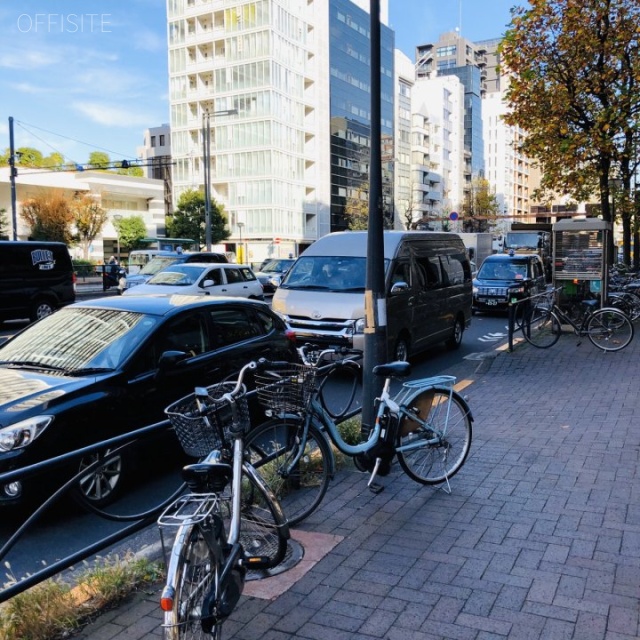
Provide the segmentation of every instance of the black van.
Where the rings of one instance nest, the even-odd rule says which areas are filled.
[[[0,241],[0,321],[27,318],[34,321],[51,313],[58,308],[75,302],[75,278],[71,258],[67,247],[64,243],[28,241]]]
[[[453,350],[460,346],[464,331],[471,323],[472,289],[471,270],[465,247],[459,236],[453,233],[384,231],[384,255],[386,286],[387,354],[389,359],[404,360],[442,341]],[[274,294],[272,308],[283,316],[301,342],[308,341],[322,345],[345,346],[363,349],[365,321],[365,279],[367,248],[367,233],[358,231],[331,233],[321,238],[304,251],[291,268]]]

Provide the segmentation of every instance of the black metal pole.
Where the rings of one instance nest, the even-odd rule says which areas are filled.
[[[386,361],[386,341],[387,326],[384,284],[384,252],[381,153],[381,45],[380,4],[379,0],[370,0],[371,66],[371,138],[369,206],[365,295],[364,366],[363,393],[362,430],[365,434],[375,425],[375,401],[382,389],[382,379],[369,374],[376,365]]]
[[[9,159],[10,173],[10,190],[12,219],[12,234],[14,242],[18,240],[17,227],[17,207],[16,184],[17,170],[15,167],[15,155],[14,136],[13,117],[8,117],[9,125],[10,151]]]

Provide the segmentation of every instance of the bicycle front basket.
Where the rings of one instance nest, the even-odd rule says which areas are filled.
[[[303,411],[308,407],[311,398],[317,387],[317,377],[315,367],[298,364],[291,364],[290,367],[269,371],[255,375],[257,394],[260,404],[270,411],[277,413],[298,412]]]
[[[244,390],[236,399],[236,419],[234,423],[232,406],[222,396],[235,388],[236,382],[224,382],[207,387],[208,396],[207,409],[204,415],[200,414],[195,394],[191,394],[178,400],[167,407],[164,412],[168,417],[185,452],[189,456],[200,457],[205,456],[213,450],[226,447],[233,439],[233,433],[246,433],[250,425],[248,404]]]

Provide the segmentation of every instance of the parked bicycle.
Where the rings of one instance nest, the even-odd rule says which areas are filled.
[[[463,465],[469,453],[472,436],[472,414],[466,402],[454,388],[455,376],[439,376],[405,382],[394,398],[390,394],[391,380],[407,377],[412,370],[408,362],[394,362],[376,366],[371,373],[385,378],[380,398],[376,400],[376,415],[375,424],[366,440],[356,444],[349,444],[341,437],[336,421],[342,418],[328,411],[322,399],[323,379],[345,366],[345,360],[338,360],[320,369],[312,364],[267,363],[267,370],[256,377],[258,397],[271,416],[271,420],[251,431],[246,441],[252,464],[279,499],[290,524],[298,524],[317,508],[324,496],[335,468],[335,461],[331,444],[344,454],[353,457],[357,467],[370,473],[368,487],[376,493],[384,488],[376,482],[376,477],[389,473],[391,462],[396,457],[404,472],[415,481],[427,485],[446,484],[446,490],[450,491],[449,481]],[[333,350],[326,350],[322,355],[330,355]]]
[[[581,300],[580,304],[583,310],[582,317],[577,320],[558,306],[555,300],[555,291],[553,297],[546,302],[534,305],[531,309],[527,320],[523,328],[523,334],[526,340],[534,346],[540,348],[549,348],[558,341],[563,330],[562,325],[569,325],[578,337],[587,336],[591,343],[604,351],[617,351],[626,347],[632,341],[634,334],[633,324],[627,315],[618,309],[610,307],[596,308],[599,302],[595,299]]]
[[[182,474],[190,490],[167,508],[158,521],[162,531],[166,527],[178,527],[169,560],[166,585],[161,595],[161,606],[164,612],[164,630],[166,640],[187,640],[208,637],[220,638],[222,625],[234,609],[242,593],[247,571],[272,568],[284,560],[289,534],[288,524],[276,498],[244,456],[244,439],[249,428],[249,412],[243,377],[247,371],[256,369],[256,362],[251,362],[242,369],[237,381],[217,384],[207,388],[197,388],[194,393],[170,405],[166,412],[186,453],[205,460],[185,466]]]

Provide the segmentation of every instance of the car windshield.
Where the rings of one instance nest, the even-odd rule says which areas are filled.
[[[116,369],[127,359],[154,329],[160,319],[141,313],[109,309],[77,308],[68,307],[60,310],[28,328],[0,347],[0,366],[31,366],[71,373],[97,369]]]
[[[291,267],[294,261],[292,260],[273,260],[265,265],[261,271],[265,273],[282,273]]]
[[[309,289],[339,291],[350,291],[357,292],[365,290],[366,262],[365,257],[302,256],[288,272],[284,282],[279,286],[283,288],[296,289]]]
[[[177,258],[172,256],[156,256],[149,261],[141,270],[139,273],[143,275],[154,275],[163,269],[173,264],[177,261]]]
[[[204,267],[197,267],[186,264],[182,265],[172,265],[171,267],[159,272],[150,279],[147,284],[152,285],[190,286],[196,283],[204,271]]]
[[[487,260],[482,265],[478,273],[477,278],[483,280],[520,280],[527,277],[527,264],[521,261],[491,261]]]

